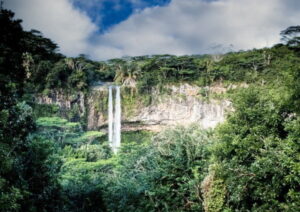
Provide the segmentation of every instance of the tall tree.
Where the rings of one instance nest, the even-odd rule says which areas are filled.
[[[299,25],[297,26],[291,26],[286,29],[282,31],[281,31],[280,35],[283,37],[281,39],[291,48],[292,48],[298,51],[300,50],[300,27]]]
[[[30,49],[24,43],[27,32],[24,32],[20,24],[21,20],[14,20],[14,14],[10,11],[1,8],[0,13],[0,111],[0,211],[51,211],[46,205],[60,205],[53,201],[59,194],[59,189],[55,174],[58,171],[57,160],[52,160],[51,144],[41,139],[30,139],[29,134],[33,132],[35,127],[32,117],[32,108],[20,100],[24,91],[24,85],[26,78],[26,72],[24,66],[23,56],[26,51],[30,53]],[[58,207],[53,207],[53,211]]]

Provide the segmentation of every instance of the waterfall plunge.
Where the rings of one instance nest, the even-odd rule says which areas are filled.
[[[112,86],[110,86],[109,89],[109,97],[108,114],[108,135],[109,145],[110,145],[112,149],[113,147],[113,103]]]
[[[117,152],[117,150],[121,145],[121,107],[120,92],[120,88],[118,85],[116,88],[116,94],[115,107],[115,111],[114,128],[114,142]]]
[[[108,131],[109,143],[114,153],[117,153],[118,150],[121,145],[121,106],[120,91],[120,87],[118,86],[110,86],[109,89],[109,94],[108,113]],[[115,106],[113,109],[113,88],[115,88]]]

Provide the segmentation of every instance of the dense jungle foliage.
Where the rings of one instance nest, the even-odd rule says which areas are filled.
[[[184,56],[160,55],[123,58],[97,62],[89,60],[84,54],[74,58],[68,58],[57,52],[57,45],[37,31],[24,31],[12,12],[2,9],[0,15],[0,211],[129,211],[204,211],[209,212],[228,211],[280,211],[295,212],[300,210],[300,52],[299,32],[300,26],[293,26],[281,32],[283,43],[270,48],[228,53],[223,55]],[[48,94],[57,89],[67,93],[88,92],[91,86],[112,81],[129,87],[141,95],[148,95],[154,87],[163,90],[165,85],[185,82],[205,87],[218,83],[227,84],[246,83],[249,87],[236,89],[227,96],[233,102],[234,112],[228,114],[227,121],[213,130],[204,130],[195,125],[178,127],[159,133],[152,133],[144,131],[122,133],[122,147],[118,154],[113,154],[103,133],[96,131],[86,131],[82,123],[60,117],[59,108],[55,105],[37,105],[33,98],[35,94]]]

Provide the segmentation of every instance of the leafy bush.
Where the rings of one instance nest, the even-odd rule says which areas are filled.
[[[109,160],[99,160],[95,162],[88,162],[83,158],[76,159],[74,158],[67,158],[62,168],[60,180],[63,190],[63,192],[67,200],[64,209],[66,211],[105,211],[105,207],[102,198],[101,184],[101,180],[103,173],[107,172],[113,166],[113,162]]]
[[[207,170],[207,161],[209,153],[207,149],[210,143],[210,134],[196,127],[189,128],[178,128],[164,132],[154,137],[152,143],[147,145],[128,144],[122,147],[121,153],[117,156],[119,162],[112,175],[106,178],[107,180],[104,196],[109,209],[115,211],[124,211],[128,210],[141,211],[185,211],[202,210],[201,183]]]
[[[298,173],[299,169],[292,165],[299,162],[299,144],[296,140],[292,139],[293,135],[299,131],[294,129],[298,122],[284,111],[285,107],[274,100],[272,96],[268,95],[267,90],[251,88],[243,90],[240,94],[236,96],[234,103],[236,112],[229,116],[226,124],[222,125],[218,130],[219,142],[216,143],[213,153],[218,165],[216,172],[217,177],[225,182],[228,193],[226,204],[234,211],[266,211],[270,210],[275,211],[297,211],[299,197],[295,192],[299,187],[299,178],[295,177],[298,174],[292,176],[288,173]]]

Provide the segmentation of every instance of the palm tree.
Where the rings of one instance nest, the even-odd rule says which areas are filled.
[[[139,65],[135,63],[131,62],[125,62],[127,63],[117,65],[117,69],[114,81],[120,83],[123,85],[129,87],[136,87],[136,80],[141,71]]]
[[[127,62],[123,64],[117,64],[117,68],[116,73],[114,80],[115,82],[120,83],[125,86],[131,88],[131,93],[133,96],[133,91],[136,91],[136,81],[141,71],[140,66],[136,63],[131,62]]]
[[[72,70],[77,71],[82,71],[86,68],[84,64],[77,60],[72,58],[66,58],[65,61],[66,65]]]

